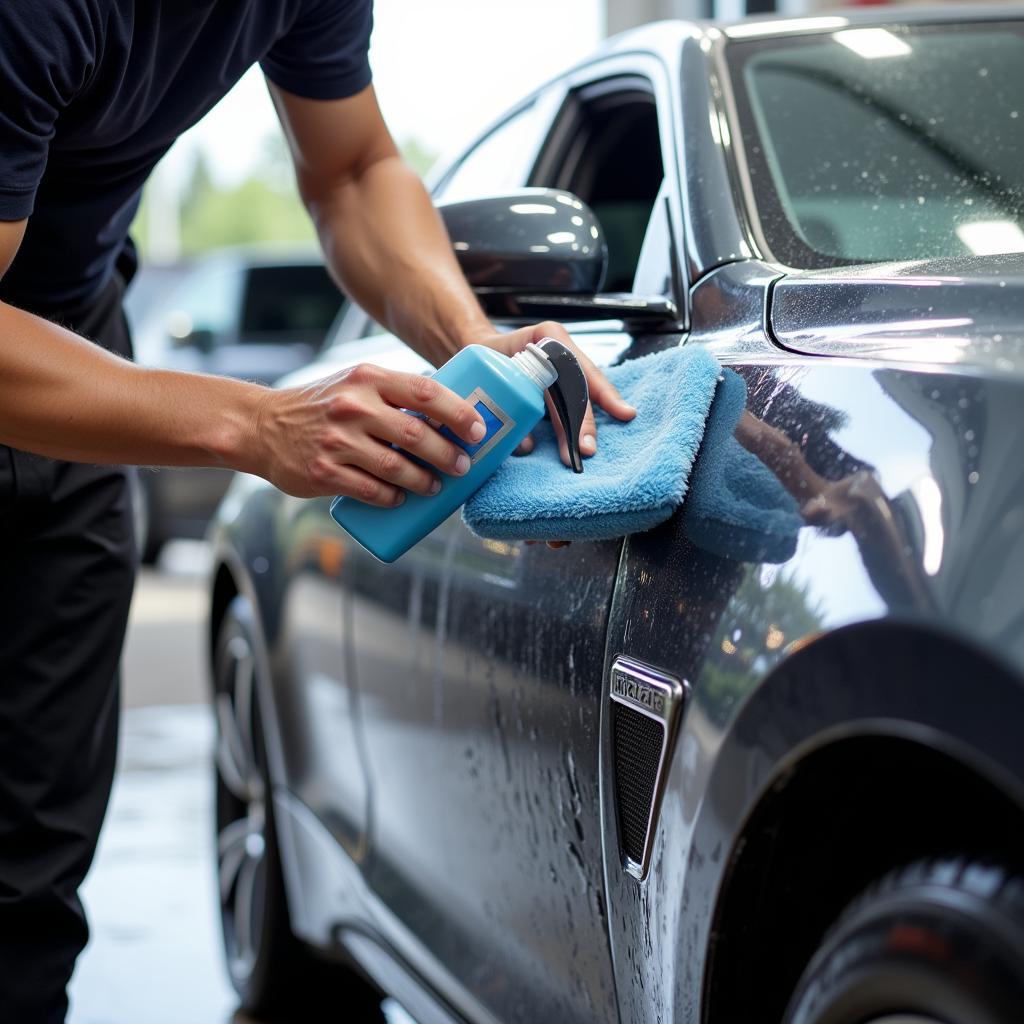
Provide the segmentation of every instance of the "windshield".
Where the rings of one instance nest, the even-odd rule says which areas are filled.
[[[775,258],[794,267],[1024,251],[1024,37],[1021,23],[988,23],[926,26],[855,27],[824,35],[732,42],[727,49],[752,187],[766,241]]]

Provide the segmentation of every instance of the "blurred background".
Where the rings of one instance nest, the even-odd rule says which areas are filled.
[[[211,736],[202,648],[208,556],[202,539],[210,516],[230,479],[223,471],[141,471],[139,475],[137,524],[146,564],[137,587],[125,656],[120,767],[100,851],[84,892],[92,923],[92,938],[72,985],[71,1024],[242,1024],[222,964],[213,854]],[[297,197],[286,149],[261,74],[253,68],[208,116],[173,146],[147,186],[133,231],[144,264],[127,297],[138,357],[143,363],[222,373],[269,383],[310,360],[329,334],[343,301],[318,260],[312,229]],[[802,17],[843,6],[868,6],[828,0],[435,0],[377,0],[371,57],[377,94],[391,129],[408,160],[422,174],[461,149],[496,115],[554,74],[593,51],[604,36],[664,17],[735,19],[750,14]],[[409,1024],[402,1008],[389,1001],[386,1008],[391,1024]]]
[[[469,0],[438,0],[427,6],[411,0],[378,0],[371,54],[376,90],[391,130],[409,162],[425,175],[441,156],[455,153],[497,113],[562,68],[589,54],[604,36],[662,18],[732,18],[777,12],[791,17],[840,7],[877,5],[885,0],[682,0],[524,0],[493,0],[485,5]],[[313,244],[314,234],[295,194],[287,151],[259,70],[254,67],[204,120],[180,139],[161,163],[146,190],[132,233],[149,264],[174,264],[222,246],[259,243]]]

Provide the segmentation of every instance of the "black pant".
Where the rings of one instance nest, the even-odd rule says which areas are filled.
[[[66,986],[89,933],[77,891],[90,865],[109,796],[115,762],[119,701],[118,668],[135,573],[135,549],[127,471],[121,467],[95,467],[43,458],[0,446],[0,1019],[6,1024],[57,1024],[66,1018]],[[117,277],[88,311],[63,311],[59,319],[67,326],[124,355],[130,355],[130,341],[121,306],[124,283]]]

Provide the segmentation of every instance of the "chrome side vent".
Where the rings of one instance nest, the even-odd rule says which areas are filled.
[[[641,880],[647,875],[669,760],[673,748],[681,711],[689,688],[686,682],[625,656],[618,656],[612,664],[610,683],[612,758],[620,854],[627,873]]]

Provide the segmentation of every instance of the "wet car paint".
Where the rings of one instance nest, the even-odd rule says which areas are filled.
[[[717,893],[731,851],[753,808],[777,776],[845,725],[853,735],[882,732],[920,739],[963,758],[967,746],[973,769],[992,780],[1023,779],[1024,757],[1015,736],[1024,697],[1019,687],[983,672],[989,657],[1005,662],[1009,674],[1024,669],[1020,575],[1024,567],[1024,465],[1018,455],[1024,407],[1024,379],[988,379],[971,370],[923,369],[780,355],[764,337],[762,321],[727,323],[754,280],[766,291],[774,275],[737,264],[705,280],[694,295],[692,344],[701,343],[702,315],[714,310],[708,343],[748,384],[748,410],[795,441],[801,454],[825,477],[837,482],[867,470],[879,483],[871,528],[834,535],[805,525],[795,555],[785,564],[746,564],[701,551],[689,543],[678,514],[667,525],[626,540],[609,630],[608,659],[627,654],[688,679],[694,685],[665,796],[649,885],[637,886],[610,857],[607,882],[617,981],[625,1020],[699,1020],[704,960]],[[855,693],[834,693],[826,676],[816,694],[786,691],[784,667],[796,651],[850,625],[884,619],[907,623],[907,636],[957,638],[991,652],[977,661],[970,696],[983,707],[1008,709],[1000,723],[971,721],[955,681],[936,674],[926,690],[904,687],[867,653],[868,679]],[[607,734],[602,775],[606,835],[616,831]],[[748,309],[760,308],[764,299],[746,295]]]
[[[435,549],[410,562],[409,605],[391,620],[389,605],[371,590],[373,575],[353,558],[360,583],[354,590],[356,636],[374,633],[402,662],[386,676],[374,643],[357,643],[357,672],[378,672],[362,714],[377,805],[371,885],[421,944],[447,966],[458,982],[498,1017],[531,1020],[555,1012],[565,1020],[612,1019],[615,1005],[605,933],[596,756],[605,622],[620,544],[611,543],[553,560],[523,546],[480,542],[453,521]],[[525,649],[518,639],[525,631],[539,641]],[[399,647],[394,639],[420,634]]]
[[[974,367],[998,374],[1011,374],[1024,368],[1024,257],[1021,253],[911,262],[791,274],[779,282],[772,295],[773,332],[779,343],[791,350],[811,354],[870,358],[876,354],[888,361],[940,364],[969,362]]]
[[[276,545],[237,525],[230,528],[231,546],[291,566],[272,583],[241,583],[260,592],[273,664],[293,666],[274,679],[284,779],[326,825],[325,837],[356,858],[359,899],[333,886],[309,899],[311,937],[343,936],[345,921],[361,915],[382,951],[386,946],[437,993],[456,1016],[476,1020],[701,1020],[713,917],[754,807],[783,775],[817,746],[856,734],[891,733],[947,751],[1020,801],[1024,770],[1011,725],[1020,718],[1023,473],[1013,443],[1021,435],[1022,378],[1003,368],[994,376],[967,346],[936,348],[934,361],[904,346],[841,347],[863,322],[855,305],[832,320],[830,357],[817,356],[806,332],[774,337],[769,327],[773,290],[789,271],[758,258],[764,255],[755,224],[751,223],[730,132],[721,36],[692,27],[637,36],[636,47],[668,68],[682,60],[682,91],[673,90],[666,106],[682,140],[678,192],[670,190],[692,287],[689,333],[631,335],[588,327],[578,337],[609,361],[680,343],[706,345],[745,380],[749,411],[823,478],[861,488],[854,496],[858,528],[806,526],[785,565],[750,565],[697,550],[684,535],[678,515],[662,528],[610,545],[579,545],[560,553],[475,540],[453,519],[395,567],[383,568],[342,539],[336,574],[310,567],[298,553],[331,542],[314,520],[317,509],[270,513],[278,525]],[[616,654],[628,654],[687,679],[694,689],[675,748],[648,882],[624,875],[615,826],[605,679]],[[937,673],[926,689],[902,686],[871,655],[874,633],[860,643],[843,628],[885,620],[906,627],[903,637],[927,671],[927,645],[969,670],[972,702],[1007,710],[998,723],[968,713],[956,680]],[[797,669],[819,655],[825,666],[846,644],[861,652],[857,684],[834,689],[827,672],[812,686]],[[326,607],[344,623],[345,651],[308,638]],[[329,782],[308,751],[343,751],[349,788]],[[330,680],[318,712],[295,713],[314,671]],[[290,634],[280,628],[282,586],[296,566],[318,581],[284,586]],[[808,326],[822,292],[802,306]],[[294,674],[295,660],[312,659],[316,666]],[[276,499],[253,493],[252,506]]]
[[[621,542],[586,547],[553,559],[546,548],[481,540],[469,534],[456,515],[393,566],[383,565],[348,541],[343,573],[351,619],[347,640],[350,669],[362,699],[361,716],[373,802],[370,886],[399,922],[380,920],[387,938],[417,959],[435,959],[447,968],[439,983],[454,1001],[459,991],[473,994],[474,1012],[534,1021],[553,1011],[569,1020],[613,1019],[616,1013],[603,904],[603,854],[597,794],[597,748],[605,626]],[[608,362],[628,344],[628,337],[593,337],[586,347],[597,361]],[[549,952],[539,962],[535,954],[539,936]],[[522,646],[522,635],[533,635],[537,643]]]

